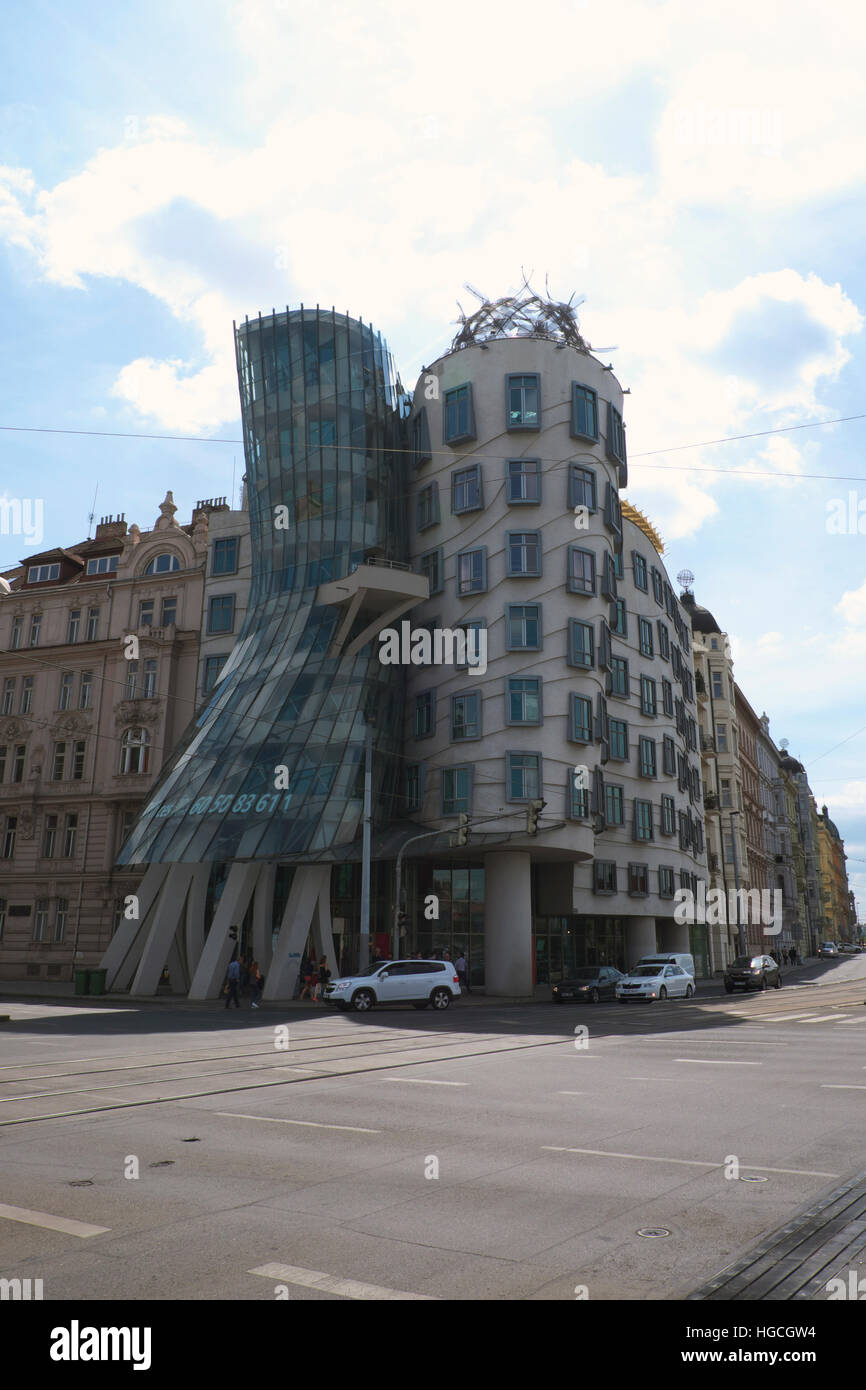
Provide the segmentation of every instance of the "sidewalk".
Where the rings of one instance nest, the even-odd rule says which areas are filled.
[[[837,1285],[837,1297],[857,1298],[859,1294],[850,1292],[866,1274],[866,1171],[865,1169],[771,1234],[745,1255],[688,1297],[694,1301],[779,1301],[829,1299],[827,1285],[831,1279],[841,1279],[845,1292],[840,1293]]]

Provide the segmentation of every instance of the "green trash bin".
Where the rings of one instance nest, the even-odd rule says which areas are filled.
[[[90,970],[78,969],[74,973],[74,991],[75,995],[87,995],[89,992]]]
[[[89,971],[89,991],[90,995],[105,995],[106,977],[107,973],[105,969],[93,969]]]

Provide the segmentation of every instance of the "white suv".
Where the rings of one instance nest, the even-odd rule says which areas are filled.
[[[458,976],[452,962],[421,960],[398,960],[378,963],[370,968],[366,974],[339,978],[328,983],[322,995],[323,1001],[345,1010],[351,1007],[357,1011],[366,1011],[378,1004],[411,1004],[419,1010],[431,1005],[438,1010],[447,1009],[453,998],[461,994]]]

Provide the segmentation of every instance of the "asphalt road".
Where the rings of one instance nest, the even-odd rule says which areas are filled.
[[[354,1299],[573,1300],[583,1287],[591,1299],[681,1299],[798,1210],[863,1166],[866,1115],[866,955],[803,971],[780,991],[733,998],[703,990],[693,1002],[586,1006],[459,1004],[443,1015],[399,1009],[358,1016],[313,1009],[226,1011],[220,1006],[4,1002],[12,1022],[0,1025],[0,1278],[42,1278],[45,1299]]]

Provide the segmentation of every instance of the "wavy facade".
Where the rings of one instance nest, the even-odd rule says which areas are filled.
[[[346,611],[334,603],[333,588],[370,558],[399,564],[406,560],[405,479],[400,395],[387,346],[371,326],[332,311],[301,309],[246,321],[235,330],[252,539],[252,577],[248,615],[212,699],[184,736],[119,857],[119,864],[162,864],[322,858],[359,837],[362,811],[365,714],[375,713],[374,799],[390,809],[402,721],[403,670],[379,664],[377,643],[336,645]],[[363,607],[357,613],[346,639],[363,629]],[[330,601],[323,601],[322,585],[331,587]]]

